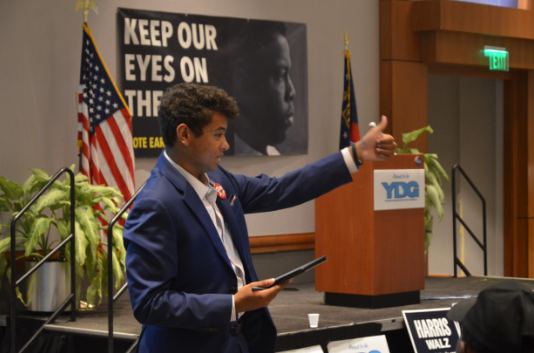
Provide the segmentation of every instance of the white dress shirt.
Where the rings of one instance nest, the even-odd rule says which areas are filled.
[[[243,265],[240,256],[231,236],[231,234],[227,224],[224,220],[216,203],[217,195],[217,191],[210,182],[206,173],[201,176],[202,181],[196,178],[172,160],[165,151],[164,154],[167,159],[180,173],[193,188],[198,195],[209,215],[214,225],[225,248],[226,252],[237,278],[238,291],[245,285],[245,274]],[[234,297],[232,295],[232,311],[230,321],[235,321],[236,317]]]

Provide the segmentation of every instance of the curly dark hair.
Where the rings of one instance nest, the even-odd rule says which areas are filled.
[[[217,112],[223,115],[230,121],[235,120],[238,116],[238,109],[237,104],[234,99],[228,96],[224,90],[211,86],[202,86],[197,84],[187,83],[182,83],[167,89],[161,98],[160,108],[158,118],[162,137],[165,145],[169,147],[173,146],[177,137],[176,129],[181,123],[186,124],[197,137],[203,135],[203,128],[211,122],[214,113]]]

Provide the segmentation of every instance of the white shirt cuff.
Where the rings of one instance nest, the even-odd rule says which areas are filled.
[[[233,294],[232,296],[232,310],[230,322],[236,321],[236,317],[235,304],[235,300]]]
[[[341,151],[345,162],[350,173],[351,174],[356,173],[359,169],[354,160],[349,150],[350,146],[343,149]]]

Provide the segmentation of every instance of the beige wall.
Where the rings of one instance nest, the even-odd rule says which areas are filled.
[[[343,71],[343,44],[345,28],[349,34],[360,126],[367,126],[370,121],[379,119],[379,105],[378,0],[353,1],[347,0],[324,1],[320,0],[265,1],[251,0],[140,1],[110,0],[97,2],[99,15],[90,12],[89,25],[102,55],[113,77],[118,79],[118,49],[116,13],[118,7],[196,14],[298,22],[307,24],[308,51],[309,155],[276,157],[226,157],[221,164],[232,172],[253,175],[261,173],[278,176],[336,151],[338,147]],[[3,0],[0,6],[0,175],[21,183],[29,174],[28,167],[41,167],[52,173],[61,167],[77,162],[76,150],[77,122],[74,94],[78,88],[83,17],[80,11],[74,12],[76,1]],[[312,202],[289,210],[248,217],[250,235],[288,234],[314,231],[314,204]],[[156,159],[136,159],[137,184],[143,183]]]
[[[438,154],[440,163],[451,177],[452,166],[459,164],[486,199],[488,255],[488,275],[503,276],[503,125],[503,82],[498,80],[480,79],[429,75],[428,84],[428,121],[435,132],[428,137],[428,152]],[[434,214],[434,233],[429,253],[429,273],[440,274],[453,274],[452,186],[445,182],[443,186],[445,194],[445,215],[441,223]],[[457,177],[458,186],[456,191],[462,194],[463,217],[470,229],[483,241],[482,203],[458,172]],[[483,275],[483,259],[482,252],[465,230],[465,263],[469,271],[474,275]],[[457,225],[458,238],[458,258],[461,256],[459,221]]]

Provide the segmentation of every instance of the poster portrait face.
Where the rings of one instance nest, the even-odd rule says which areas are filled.
[[[286,140],[287,134],[294,121],[295,108],[293,103],[296,93],[293,83],[290,76],[291,64],[290,48],[285,35],[285,28],[282,23],[272,22],[261,22],[243,26],[241,33],[245,33],[245,38],[236,37],[239,42],[233,52],[236,57],[233,61],[233,94],[238,104],[240,111],[240,121],[235,126],[235,132],[239,139],[255,151],[251,151],[239,141],[235,146],[236,154],[252,153],[257,152],[265,155],[269,154],[266,147],[279,145]]]
[[[307,153],[308,130],[307,107],[307,72],[306,25],[283,22],[191,15],[124,9],[119,9],[118,16],[119,36],[123,39],[120,46],[122,61],[122,89],[133,116],[134,149],[137,157],[157,157],[164,145],[150,142],[158,140],[160,135],[157,117],[158,98],[167,88],[183,82],[191,82],[216,86],[222,88],[237,101],[239,109],[239,118],[228,125],[227,137],[230,148],[224,155],[290,155]],[[154,38],[159,45],[141,45],[143,36],[147,44]],[[155,70],[159,70],[159,81],[149,77]],[[156,34],[150,30],[156,28]]]

